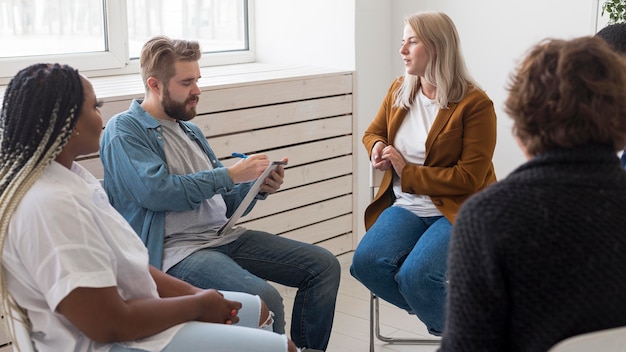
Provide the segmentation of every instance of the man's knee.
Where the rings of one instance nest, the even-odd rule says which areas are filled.
[[[260,296],[264,304],[268,306],[270,310],[275,311],[278,309],[284,309],[283,304],[283,299],[280,293],[272,284],[266,283],[265,285],[257,286],[255,290],[254,294]]]
[[[445,291],[446,281],[445,275],[429,269],[428,265],[423,265],[414,267],[408,270],[404,268],[398,272],[396,279],[398,283],[398,288],[403,295],[409,295],[414,297],[414,299],[426,302],[430,302],[433,298],[433,294],[443,291]]]
[[[333,281],[339,282],[341,274],[341,266],[339,262],[336,257],[333,254],[332,257],[329,262],[328,276],[329,275]]]
[[[311,257],[315,258],[313,266],[316,267],[319,273],[326,273],[329,275],[336,275],[340,273],[341,269],[340,263],[334,254],[326,249],[315,245],[311,245],[314,253]]]

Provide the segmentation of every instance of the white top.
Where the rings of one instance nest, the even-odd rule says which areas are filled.
[[[155,283],[149,273],[147,250],[141,241],[121,215],[109,204],[108,199],[98,180],[80,165],[74,163],[72,171],[53,161],[22,199],[11,219],[2,257],[9,292],[21,307],[26,309],[33,324],[32,338],[38,351],[109,351],[110,345],[93,342],[85,336],[63,316],[55,311],[61,300],[77,287],[106,287],[117,286],[120,296],[124,299],[158,297]],[[167,345],[182,325],[178,325],[154,336],[138,341],[126,342],[125,346],[150,350],[160,350]]]
[[[394,146],[401,154],[407,163],[420,165],[424,165],[426,149],[425,144],[430,129],[439,111],[436,100],[427,98],[420,89],[417,94],[414,104],[410,108],[401,125],[394,140]],[[393,188],[396,198],[394,205],[404,208],[421,217],[441,216],[442,214],[432,202],[428,195],[411,194],[403,192],[401,186],[400,178],[394,173]]]

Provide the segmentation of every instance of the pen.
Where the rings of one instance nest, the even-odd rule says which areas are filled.
[[[233,152],[231,155],[234,157],[242,158],[244,159],[248,157],[248,156],[242,153]]]

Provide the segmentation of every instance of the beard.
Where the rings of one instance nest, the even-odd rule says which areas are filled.
[[[199,97],[195,95],[188,98],[183,102],[178,102],[172,99],[168,89],[166,89],[164,95],[162,103],[163,108],[165,113],[170,117],[177,120],[188,121],[194,118],[197,113],[195,107],[187,109],[187,105],[192,101],[198,101]]]

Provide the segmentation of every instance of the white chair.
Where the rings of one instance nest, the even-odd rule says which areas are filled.
[[[626,326],[603,330],[577,335],[566,339],[553,346],[548,352],[588,352],[592,351],[613,352],[626,352]]]
[[[379,298],[373,293],[371,293],[370,304],[370,352],[375,352],[375,338],[381,341],[392,344],[430,345],[437,345],[441,342],[439,338],[415,338],[393,337],[383,336],[380,331],[380,311],[379,307],[380,303]],[[384,173],[381,171],[375,169],[370,165],[369,183],[370,199],[371,202],[374,198],[378,188],[381,183]]]

